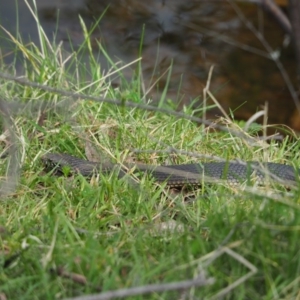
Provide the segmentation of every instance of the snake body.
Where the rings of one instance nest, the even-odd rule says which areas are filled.
[[[87,177],[99,173],[107,174],[116,169],[121,177],[129,171],[138,174],[151,174],[155,181],[159,183],[166,183],[167,186],[174,187],[182,187],[185,185],[197,186],[204,182],[217,182],[226,181],[232,184],[239,184],[251,179],[256,181],[260,184],[263,184],[267,178],[288,185],[297,183],[300,169],[295,169],[291,166],[277,163],[241,162],[216,162],[158,166],[143,164],[128,164],[122,167],[111,163],[102,163],[89,161],[72,156],[68,154],[52,153],[47,153],[42,159],[48,170],[53,169],[56,174],[63,174],[63,168],[69,168],[71,172],[75,172]]]

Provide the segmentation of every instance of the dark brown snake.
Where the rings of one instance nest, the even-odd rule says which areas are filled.
[[[69,169],[72,173],[75,172],[87,177],[99,173],[106,174],[116,170],[120,178],[129,171],[136,174],[142,174],[146,173],[151,175],[157,183],[166,183],[167,186],[174,187],[182,187],[186,185],[197,186],[204,182],[219,182],[226,181],[231,184],[239,184],[245,182],[249,179],[263,185],[267,178],[285,185],[295,185],[298,181],[298,176],[300,173],[300,169],[295,169],[291,166],[277,163],[241,162],[215,162],[173,165],[165,166],[158,166],[143,164],[129,164],[120,166],[110,163],[101,163],[89,161],[72,156],[68,154],[49,153],[42,157],[43,162],[48,170],[53,170],[56,175],[64,174],[64,168]]]

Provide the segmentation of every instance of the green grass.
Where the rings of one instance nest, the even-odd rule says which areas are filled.
[[[199,272],[199,268],[215,280],[212,285],[186,290],[185,299],[211,299],[223,291],[226,299],[296,299],[298,293],[300,266],[299,244],[300,228],[299,187],[289,190],[279,185],[233,187],[226,184],[210,185],[205,183],[198,189],[175,192],[157,184],[147,177],[135,178],[129,176],[119,180],[115,174],[88,179],[78,176],[57,177],[45,172],[40,157],[49,151],[69,153],[79,157],[94,157],[119,163],[133,160],[151,164],[172,164],[199,161],[198,157],[185,155],[184,151],[230,159],[269,161],[299,165],[299,141],[293,137],[282,142],[262,142],[256,135],[258,126],[253,126],[250,133],[242,131],[243,124],[224,119],[217,122],[241,134],[239,136],[226,132],[205,129],[194,122],[165,114],[86,100],[81,101],[28,86],[1,80],[1,96],[9,103],[16,103],[12,112],[19,144],[22,167],[20,182],[14,193],[2,199],[0,210],[0,233],[1,257],[0,292],[9,299],[59,299],[151,284],[176,282],[194,278]],[[32,81],[67,90],[92,95],[141,102],[141,83],[125,84],[114,90],[104,78],[100,67],[92,58],[88,69],[80,66],[75,53],[67,59],[60,59],[61,50],[51,45],[41,33],[43,51],[38,50],[34,45],[23,47],[26,77]],[[128,299],[179,299],[183,292],[167,292],[128,297]],[[6,159],[2,160],[2,175],[6,173]],[[162,226],[175,224],[175,228],[163,230]],[[193,114],[191,107],[185,107],[186,114]],[[71,65],[79,67],[71,74]],[[170,147],[177,149],[176,153],[170,154]],[[114,64],[112,70],[119,71]],[[132,178],[139,184],[133,185]],[[254,138],[245,139],[242,135]]]

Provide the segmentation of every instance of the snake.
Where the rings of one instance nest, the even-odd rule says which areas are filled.
[[[300,169],[297,169],[292,166],[279,163],[251,161],[250,162],[232,161],[203,162],[186,164],[170,165],[153,165],[137,163],[123,164],[116,164],[104,162],[95,162],[83,159],[64,153],[47,153],[41,158],[47,170],[51,171],[56,175],[63,175],[67,169],[71,174],[75,173],[80,174],[85,177],[89,177],[99,174],[107,174],[113,171],[117,172],[119,177],[123,177],[127,174],[147,174],[153,177],[154,181],[160,184],[166,184],[167,187],[181,188],[185,186],[199,186],[206,182],[217,183],[225,181],[232,185],[240,184],[252,180],[260,185],[265,184],[267,179],[278,182],[287,186],[296,184],[299,179]]]

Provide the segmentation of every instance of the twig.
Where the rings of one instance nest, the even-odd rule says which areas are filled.
[[[259,32],[249,20],[247,20],[240,8],[231,0],[227,0],[240,18],[248,28],[257,38],[265,48],[267,52],[268,52],[270,57],[275,63],[280,72],[285,83],[288,89],[296,107],[299,112],[300,112],[300,104],[297,92],[296,92],[287,72],[279,59],[277,55],[275,55],[273,50],[269,43],[265,40],[264,36]]]
[[[169,149],[161,150],[154,150],[150,149],[146,150],[138,149],[132,149],[131,151],[134,153],[149,153],[170,154],[176,154],[189,156],[194,158],[207,159],[208,159],[216,161],[225,161],[227,160],[220,157],[212,155],[201,154],[194,152],[182,150],[179,150],[175,148],[171,147],[167,148]]]
[[[69,272],[64,269],[64,267],[60,266],[59,266],[56,271],[58,275],[64,278],[67,278],[72,280],[73,282],[78,283],[82,285],[86,285],[87,284],[87,280],[85,276],[73,272]]]
[[[73,92],[63,90],[33,82],[22,78],[10,75],[6,73],[0,72],[0,77],[7,80],[16,82],[22,85],[28,86],[46,91],[53,93],[58,94],[78,100],[85,99],[91,100],[96,102],[113,104],[119,106],[131,107],[140,109],[148,111],[153,111],[163,113],[185,119],[195,122],[199,124],[204,124],[208,126],[212,125],[213,122],[201,118],[186,114],[182,112],[178,112],[168,109],[150,105],[146,104],[136,103],[131,101],[114,99],[110,99],[92,96],[84,94],[80,94]],[[234,135],[249,140],[256,140],[253,138],[251,138],[244,133],[239,131],[234,130],[222,125],[214,124],[214,128],[227,132],[229,132]]]
[[[132,101],[104,98],[91,96],[86,94],[79,94],[75,92],[72,92],[51,87],[47,85],[44,85],[34,82],[18,77],[10,75],[6,73],[0,72],[0,77],[7,80],[16,82],[22,85],[28,86],[46,91],[53,93],[62,95],[67,97],[71,97],[78,100],[85,99],[91,100],[97,102],[102,102],[112,104],[119,106],[123,106],[137,108],[152,111],[162,112],[171,115],[190,120],[201,124],[203,123],[210,126],[212,122],[208,121],[204,121],[203,119],[185,114],[186,113],[177,112],[167,109],[149,105],[131,102]]]
[[[264,51],[251,46],[239,42],[225,35],[215,31],[207,29],[202,26],[201,27],[197,25],[191,24],[193,23],[185,24],[183,22],[183,25],[190,29],[196,30],[203,33],[208,36],[217,39],[226,43],[233,46],[249,52],[260,56],[265,58],[270,59],[270,55]]]
[[[276,3],[272,0],[261,0],[261,5],[263,9],[271,14],[278,22],[284,30],[287,33],[291,35],[292,35],[292,27],[290,22],[286,15],[283,12]]]
[[[183,281],[170,283],[156,284],[142,286],[125,289],[121,289],[113,291],[103,292],[103,293],[77,297],[65,299],[68,300],[107,300],[115,298],[123,298],[136,295],[140,295],[152,293],[171,291],[180,290],[185,290],[194,287],[199,287],[213,284],[215,279],[211,278],[206,279],[204,272],[200,272],[200,274],[194,279]]]

